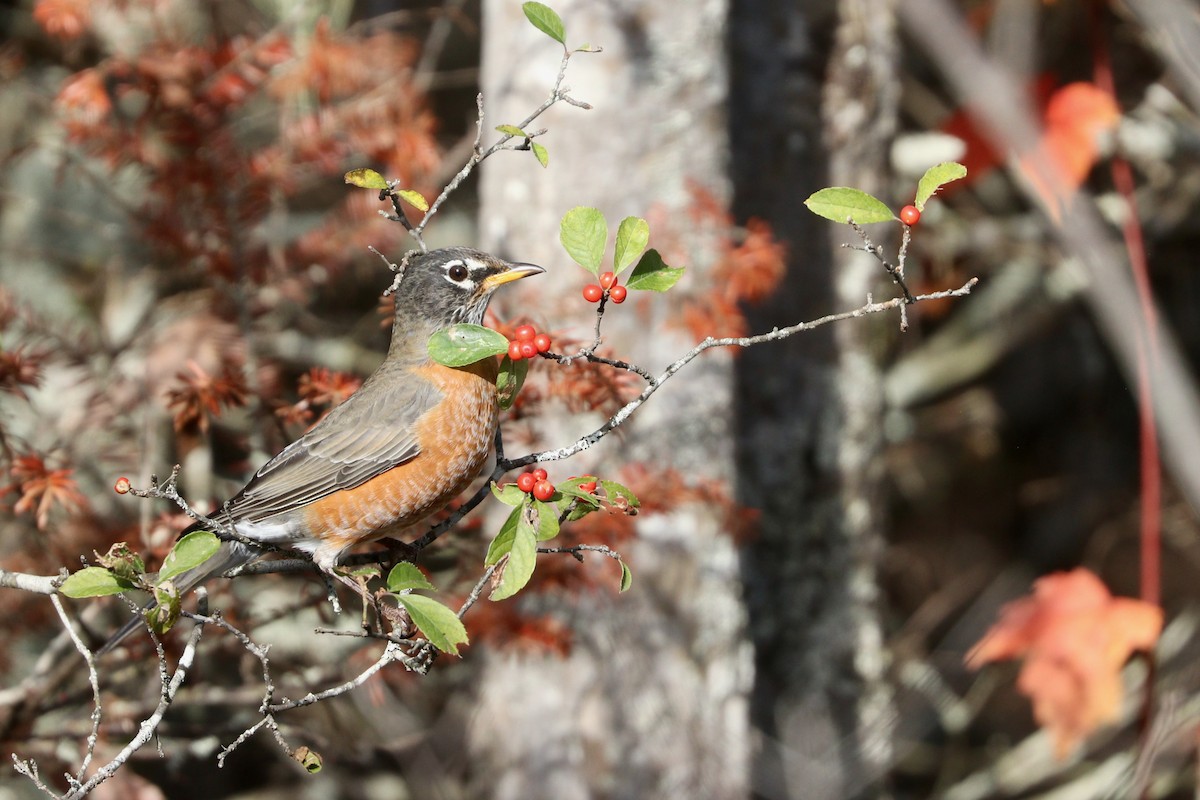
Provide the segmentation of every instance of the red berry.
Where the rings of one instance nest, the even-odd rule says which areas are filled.
[[[549,500],[555,492],[555,486],[547,480],[541,480],[536,483],[533,488],[532,493],[535,499],[545,502]]]
[[[910,226],[916,225],[919,221],[921,216],[921,211],[912,205],[907,205],[900,210],[899,217],[905,225]]]
[[[128,493],[132,487],[129,478],[121,476],[117,479],[114,485],[114,492],[121,495]]]
[[[532,358],[537,355],[538,351],[533,342],[529,341],[524,341],[519,343],[520,350],[522,358]]]
[[[514,361],[522,360],[524,357],[522,353],[522,343],[516,340],[511,340],[508,349],[508,357]]]
[[[538,468],[533,470],[531,474],[534,476],[537,481],[544,481],[548,479],[548,474],[546,470],[542,468]]]
[[[551,347],[552,341],[550,336],[543,333],[535,336],[533,342],[538,352],[541,353],[548,352]]]
[[[532,325],[526,324],[520,326],[515,329],[514,334],[515,339],[519,341],[529,341],[533,340],[536,334],[536,328]]]
[[[595,493],[597,486],[597,480],[592,480],[578,484],[578,490],[589,493]]]
[[[607,290],[610,289],[617,284],[617,277],[615,273],[611,272],[604,272],[599,277],[599,284],[602,288]]]
[[[601,300],[604,291],[599,285],[593,284],[589,284],[583,288],[583,296],[588,302],[597,303]]]
[[[538,482],[538,480],[532,472],[527,472],[520,475],[515,483],[522,492],[528,493],[532,491]]]
[[[614,303],[619,304],[623,303],[627,295],[627,288],[622,285],[614,285],[609,291],[609,299]]]

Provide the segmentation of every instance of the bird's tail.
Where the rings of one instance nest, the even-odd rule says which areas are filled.
[[[173,581],[178,589],[181,597],[212,577],[217,576],[248,563],[261,555],[261,551],[237,541],[224,541],[216,553],[203,563],[174,577]],[[119,630],[97,651],[97,656],[109,652],[134,631],[145,626],[141,613],[137,614]],[[152,608],[155,602],[151,601],[145,608]]]

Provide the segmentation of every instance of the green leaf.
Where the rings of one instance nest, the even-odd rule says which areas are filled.
[[[661,292],[667,291],[678,282],[685,272],[685,268],[670,267],[664,263],[658,251],[650,248],[643,256],[626,281],[626,285],[629,289],[646,290]]]
[[[144,610],[143,616],[152,630],[156,633],[161,635],[169,631],[178,621],[181,611],[181,601],[179,591],[175,583],[170,580],[163,580],[154,588],[153,595],[154,605]]]
[[[346,172],[344,176],[345,183],[353,185],[361,188],[376,189],[389,189],[387,180],[377,172],[368,168],[360,168]]]
[[[531,142],[530,144],[532,151],[540,164],[545,169],[548,165],[549,156],[547,148],[539,143],[535,142]]]
[[[620,561],[621,571],[620,587],[619,590],[622,594],[631,587],[632,581],[632,574],[627,564],[623,560]]]
[[[956,162],[943,162],[928,169],[919,181],[914,203],[917,209],[923,211],[926,203],[941,187],[948,183],[964,178],[967,174],[967,168],[963,165]]]
[[[104,567],[88,566],[72,574],[63,582],[58,591],[65,596],[73,598],[82,598],[103,596],[115,594],[136,588],[132,582],[126,579],[118,577]]]
[[[430,338],[428,344],[428,353],[433,360],[445,366],[458,367],[465,366],[507,351],[509,342],[502,334],[479,325],[461,323],[437,331]]]
[[[510,506],[519,506],[523,504],[527,495],[518,488],[515,483],[506,484],[502,487],[493,482],[491,485],[491,493],[501,502]]]
[[[617,482],[609,480],[599,480],[599,486],[603,488],[609,504],[622,509],[627,508],[638,508],[640,504],[636,496],[625,486]]]
[[[501,526],[499,531],[490,543],[485,558],[484,566],[491,566],[497,563],[511,551],[524,507],[524,500],[525,494],[521,492],[522,496],[521,504],[516,506]]]
[[[135,581],[146,572],[144,562],[140,556],[129,548],[126,542],[117,542],[110,546],[109,552],[102,556],[97,555],[97,561],[103,567],[109,570],[119,578]]]
[[[857,189],[845,187],[830,187],[815,192],[804,203],[813,213],[835,222],[844,223],[851,219],[858,224],[867,224],[895,220],[894,214],[883,202],[869,194]]]
[[[537,516],[536,537],[537,541],[546,541],[559,536],[560,529],[558,505],[553,498],[545,502],[534,500],[532,507]],[[561,496],[557,499],[562,500]]]
[[[518,593],[528,582],[534,572],[537,554],[537,539],[535,530],[526,518],[525,514],[521,513],[514,531],[510,548],[507,554],[507,560],[502,567],[503,572],[499,583],[488,597],[494,601],[506,599]]]
[[[527,376],[529,362],[526,358],[514,361],[506,354],[502,360],[497,374],[497,384],[500,408],[505,411],[512,406]]]
[[[323,763],[320,754],[305,746],[301,746],[292,753],[292,757],[301,764],[306,771],[311,774],[315,774],[321,771]]]
[[[523,12],[533,26],[561,44],[565,45],[565,30],[561,19],[557,13],[547,6],[538,2],[525,2],[522,7]]]
[[[567,212],[560,223],[560,241],[571,258],[593,274],[598,275],[607,240],[607,223],[602,213],[597,209],[589,207],[576,207]]]
[[[365,565],[351,569],[346,570],[346,574],[356,578],[360,577],[368,580],[380,576],[382,573],[379,565]]]
[[[397,601],[408,613],[414,624],[427,639],[439,650],[454,655],[458,655],[458,644],[468,644],[469,639],[465,628],[455,612],[440,602],[423,595],[408,594],[397,596]]]
[[[425,197],[417,191],[408,189],[397,190],[398,195],[412,206],[423,212],[429,211],[429,205]]]
[[[523,129],[513,125],[504,124],[496,126],[495,130],[503,134],[515,137],[527,138],[527,135]]]
[[[585,43],[574,49],[574,52],[581,52],[588,53],[601,52],[601,48],[597,46],[594,46],[588,43]]]
[[[401,562],[393,567],[387,578],[387,587],[389,592],[395,593],[415,589],[435,590],[435,588],[428,580],[418,567],[409,562]]]
[[[616,239],[614,259],[614,272],[618,274],[633,262],[646,248],[649,237],[649,226],[645,219],[634,217],[627,217],[620,222],[618,229]]]
[[[213,556],[220,548],[220,540],[210,531],[194,531],[182,537],[167,555],[158,576],[160,582],[168,580],[187,570],[195,568]]]

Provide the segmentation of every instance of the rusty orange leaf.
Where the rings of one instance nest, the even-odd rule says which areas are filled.
[[[1017,688],[1032,700],[1035,719],[1052,734],[1057,757],[1065,757],[1086,735],[1117,718],[1122,694],[1120,670],[1133,652],[1152,649],[1162,630],[1163,619],[1160,607],[1139,600],[1113,597],[1103,583],[1087,568],[1049,575],[1035,581],[1033,595],[1012,602],[1001,611],[1000,618],[966,656],[966,666],[975,669],[994,661],[1024,657]]]

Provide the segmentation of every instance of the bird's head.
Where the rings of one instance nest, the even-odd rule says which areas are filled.
[[[469,248],[455,247],[430,251],[411,260],[395,293],[397,326],[411,326],[415,320],[422,320],[431,331],[459,323],[481,324],[488,303],[495,290],[505,284],[545,271],[542,267],[525,263],[511,263],[486,253]]]

